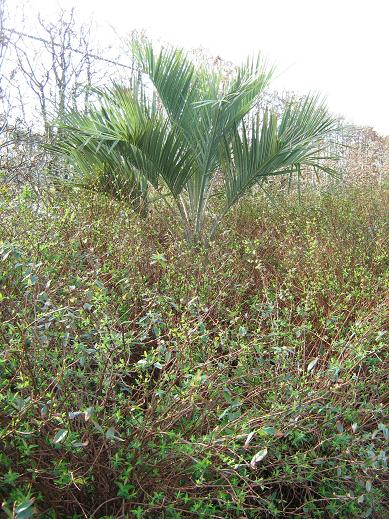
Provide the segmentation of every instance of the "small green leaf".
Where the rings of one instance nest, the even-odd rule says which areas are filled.
[[[60,443],[64,440],[68,433],[68,431],[63,429],[60,429],[55,435],[53,439],[53,443],[55,444],[59,444]]]
[[[307,370],[308,373],[314,369],[319,359],[318,358],[317,356],[316,358],[311,361],[308,365]]]
[[[239,331],[239,335],[243,337],[247,335],[247,328],[243,326],[240,326]]]
[[[107,430],[105,435],[107,439],[111,439],[115,438],[115,429],[112,427]]]
[[[32,286],[36,284],[38,282],[38,278],[35,274],[31,274],[29,278],[29,282]]]
[[[87,439],[85,442],[81,442],[75,441],[72,442],[72,446],[76,448],[82,447],[86,447],[89,443],[89,442]]]
[[[113,428],[115,427],[111,427],[106,431],[105,436],[106,438],[112,440],[124,441],[124,440],[116,435],[116,430]]]
[[[88,407],[85,412],[85,420],[87,421],[91,419],[91,418],[94,414],[94,407]]]
[[[26,501],[25,501],[19,505],[15,508],[15,517],[18,519],[28,519],[32,517],[34,513],[34,509],[32,507],[34,503],[35,499],[36,498],[32,498]]]
[[[48,413],[48,406],[45,404],[43,404],[40,411],[41,415],[42,418],[46,417]]]
[[[253,457],[250,463],[251,467],[254,468],[255,468],[255,466],[267,456],[268,450],[269,449],[265,448],[264,449],[257,452]]]
[[[274,427],[270,426],[266,426],[261,429],[261,433],[262,432],[267,435],[273,436],[276,435],[277,431]]]
[[[383,423],[379,423],[378,426],[378,430],[382,432],[384,436],[384,437],[387,441],[389,438],[389,430]]]
[[[16,480],[20,477],[20,474],[17,473],[12,471],[10,468],[8,471],[8,473],[4,474],[3,479],[6,484],[10,484],[10,485],[14,484]]]
[[[71,420],[78,416],[85,414],[81,411],[76,411],[74,412],[69,412],[68,415],[69,419],[71,419]]]
[[[338,420],[336,423],[336,428],[339,433],[343,433],[344,431],[344,427],[342,423]]]
[[[248,447],[248,446],[250,443],[255,434],[255,431],[253,431],[249,433],[244,444],[244,447]]]

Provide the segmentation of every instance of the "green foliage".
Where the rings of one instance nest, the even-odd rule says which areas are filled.
[[[136,42],[133,47],[140,68],[154,87],[152,95],[146,93],[141,81],[132,80],[132,89],[117,85],[105,91],[99,91],[99,103],[85,114],[71,112],[65,116],[62,130],[63,138],[56,149],[70,158],[83,172],[83,183],[109,194],[129,198],[138,209],[148,207],[150,189],[170,206],[173,202],[175,217],[181,224],[190,243],[208,245],[218,229],[222,219],[237,202],[255,186],[276,175],[299,174],[304,166],[330,171],[322,164],[325,157],[324,138],[334,131],[336,123],[316,96],[310,96],[299,102],[289,102],[280,118],[267,110],[259,110],[258,102],[271,77],[271,71],[266,70],[261,60],[249,60],[226,77],[219,71],[200,66],[195,66],[181,50],[165,47],[157,54],[150,44]],[[219,203],[210,205],[213,198]]]
[[[0,497],[6,517],[104,517],[180,518],[191,517],[271,518],[276,517],[385,517],[385,475],[387,471],[387,330],[388,263],[387,190],[378,186],[331,192],[302,191],[300,203],[292,197],[276,196],[271,204],[257,193],[236,206],[221,225],[221,239],[206,253],[193,254],[176,236],[177,221],[162,206],[145,221],[132,211],[100,195],[75,188],[63,188],[37,203],[34,192],[8,195],[0,201],[1,236],[0,265]]]

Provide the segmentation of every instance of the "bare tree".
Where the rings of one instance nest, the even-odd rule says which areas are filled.
[[[0,0],[0,68],[1,72],[8,43],[8,39],[4,29],[6,16],[6,10],[5,0]],[[2,80],[2,74],[0,74],[0,83]],[[0,96],[2,93],[2,88],[0,91]]]
[[[26,97],[32,93],[33,101],[38,107],[46,140],[52,140],[55,135],[55,120],[63,114],[70,106],[79,108],[88,103],[91,84],[97,82],[98,67],[93,57],[91,40],[92,24],[79,24],[75,17],[75,12],[72,8],[70,11],[61,10],[55,21],[47,21],[39,15],[37,20],[38,34],[31,41],[25,33],[13,31],[19,35],[18,39],[12,41],[15,59],[20,73],[13,83],[14,93],[19,89],[21,110],[26,110]]]
[[[91,99],[92,91],[91,86],[110,81],[111,77],[120,78],[120,70],[124,70],[126,74],[132,69],[131,65],[120,61],[120,49],[115,46],[107,48],[102,52],[94,42],[97,32],[94,22],[83,23],[78,20],[74,9],[59,11],[55,18],[48,20],[34,12],[24,11],[22,4],[15,10],[15,3],[9,3],[10,16],[4,17],[6,0],[0,0],[0,64],[1,68],[0,85],[3,101],[9,101],[6,118],[4,109],[0,115],[0,141],[4,146],[0,153],[0,166],[5,178],[21,183],[26,181],[38,185],[42,184],[45,170],[61,174],[67,171],[42,143],[51,143],[60,137],[57,121],[65,111],[71,108],[80,110],[87,107]]]
[[[0,100],[1,112],[0,117],[4,123],[5,116],[8,111],[7,101],[9,101],[7,97],[4,82],[5,84],[4,66],[6,54],[8,50],[9,44],[9,39],[5,30],[5,25],[7,17],[7,11],[6,0],[0,0]]]
[[[2,168],[4,161],[4,157],[7,153],[9,146],[14,142],[8,125],[9,104],[9,100],[6,94],[4,83],[4,62],[9,42],[5,30],[4,30],[6,18],[6,4],[5,0],[0,0],[0,168]]]

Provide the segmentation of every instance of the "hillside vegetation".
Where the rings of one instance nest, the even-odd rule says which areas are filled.
[[[45,518],[163,518],[385,517],[388,512],[385,483],[388,430],[385,420],[387,389],[388,220],[387,215],[388,190],[383,184],[313,191],[306,187],[299,197],[277,194],[269,201],[257,192],[236,205],[222,222],[216,242],[206,251],[189,248],[177,228],[179,223],[164,206],[155,203],[147,220],[112,199],[71,187],[51,190],[40,200],[28,186],[17,192],[3,186],[0,201],[0,446],[0,492],[5,516],[23,519],[35,516]]]

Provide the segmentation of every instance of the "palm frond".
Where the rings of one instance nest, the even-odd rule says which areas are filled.
[[[240,130],[236,128],[233,142],[227,153],[231,153],[231,158],[226,167],[225,184],[226,190],[227,206],[231,206],[254,185],[263,178],[297,171],[303,166],[322,167],[322,152],[325,146],[325,137],[333,131],[337,121],[328,114],[323,105],[316,97],[309,97],[298,104],[290,102],[279,122],[276,115],[266,111],[261,122],[258,116],[248,129],[245,124]]]
[[[219,69],[211,71],[204,65],[195,65],[183,50],[166,47],[156,53],[150,43],[134,42],[133,50],[143,73],[151,82],[142,83],[142,78],[132,79],[130,88],[116,84],[108,89],[96,91],[99,101],[84,114],[68,112],[62,121],[64,140],[57,145],[59,150],[73,160],[82,172],[86,181],[99,183],[103,190],[146,197],[149,189],[154,188],[165,198],[166,191],[173,198],[188,235],[194,237],[194,241],[203,239],[206,227],[206,221],[210,221],[209,203],[216,183],[223,182],[225,203],[219,215],[215,215],[211,233],[213,233],[225,212],[255,185],[274,175],[295,174],[299,177],[303,166],[330,171],[328,164],[324,164],[326,140],[336,129],[336,121],[328,115],[323,104],[317,96],[310,96],[298,102],[289,103],[280,117],[268,110],[262,111],[257,104],[272,75],[272,69],[267,68],[260,57],[249,60],[243,65],[232,70],[224,77]]]

